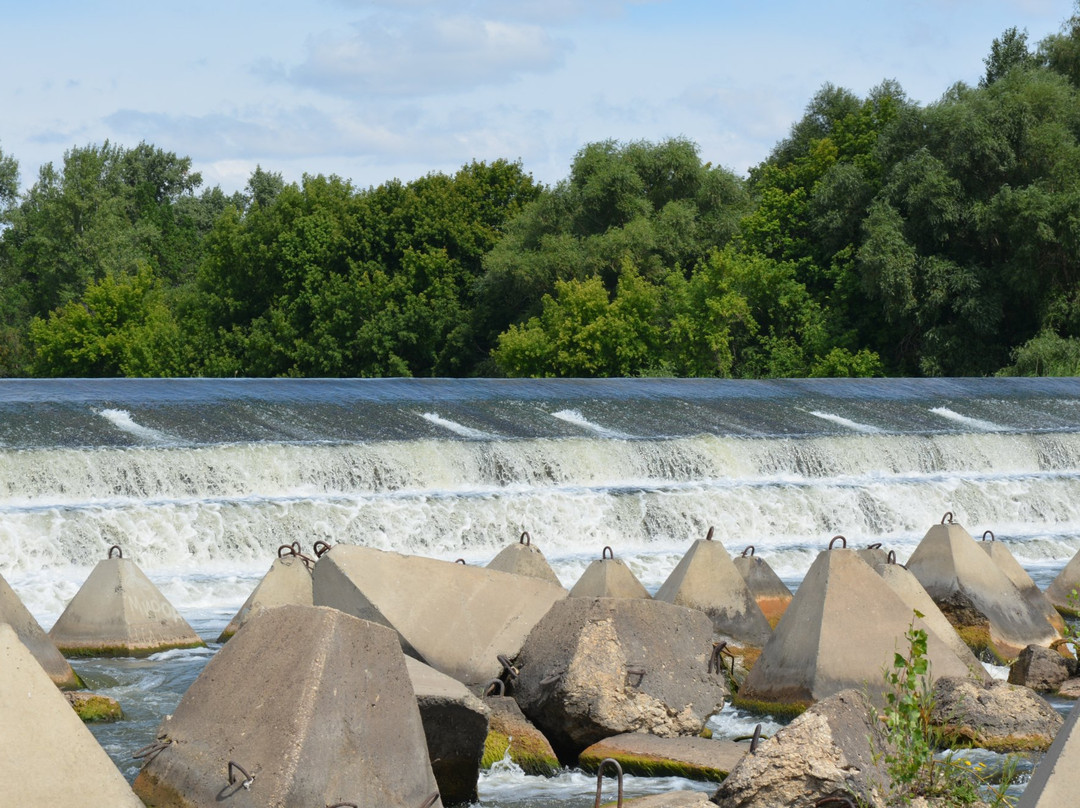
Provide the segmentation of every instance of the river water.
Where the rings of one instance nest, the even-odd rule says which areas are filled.
[[[214,640],[262,576],[282,543],[348,542],[482,565],[526,529],[568,587],[606,545],[627,562],[650,591],[658,589],[690,544],[711,528],[733,555],[751,544],[794,589],[830,537],[843,533],[852,546],[881,542],[904,562],[928,528],[948,511],[976,537],[991,529],[1044,588],[1080,547],[1080,379],[722,381],[718,380],[197,380],[0,380],[0,571],[46,630],[113,543],[140,566],[205,639]],[[156,727],[217,648],[161,654],[146,660],[89,660],[74,665],[96,688],[119,699],[129,719],[93,730],[130,780],[138,769],[129,754],[152,740]],[[481,779],[482,806],[563,806],[591,804],[596,781],[573,771],[549,781],[501,767]],[[718,735],[744,735],[758,720],[727,709],[712,724]],[[699,784],[641,778],[627,781],[630,795]]]

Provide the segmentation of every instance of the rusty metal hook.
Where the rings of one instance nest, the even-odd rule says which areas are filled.
[[[848,806],[846,808],[857,808],[856,804],[849,797],[842,795],[831,795],[819,799],[813,803],[814,808],[820,808],[831,804]]]
[[[996,540],[994,533],[990,530],[985,530],[982,536],[982,541],[986,541],[988,535],[990,538],[991,543]]]
[[[713,539],[715,527],[714,526],[710,526],[707,533],[705,541],[712,541]]]
[[[758,723],[755,728],[751,741],[749,750],[750,754],[755,754],[761,738],[762,723]]]
[[[482,693],[485,698],[490,695],[494,695],[493,691],[497,686],[498,692],[497,696],[505,696],[505,684],[500,678],[496,678],[489,681]]]
[[[942,525],[954,523],[954,515],[951,511],[945,513],[942,518],[941,523]]]
[[[523,531],[519,539],[519,543],[527,546],[531,546],[531,536],[527,531]]]
[[[287,555],[296,556],[300,554],[299,547],[296,543],[291,544],[283,544],[278,547],[278,558],[282,558]]]
[[[439,798],[439,793],[435,792],[428,797],[425,801],[420,808],[431,808]]]
[[[232,785],[236,783],[236,777],[233,769],[238,770],[245,778],[241,785],[246,790],[250,790],[251,784],[254,782],[255,776],[250,774],[239,764],[231,760],[228,763],[228,774],[229,784]]]
[[[876,550],[874,549],[879,549],[883,546],[881,542],[877,542],[871,544],[867,546],[867,549]]]
[[[734,653],[727,649],[727,641],[714,643],[707,669],[707,673],[720,673],[723,668],[720,658],[721,653],[726,653],[731,659],[731,673],[734,677],[735,659]]]
[[[314,542],[313,549],[316,559],[321,558],[322,555],[329,551],[332,547],[328,542],[321,540]]]
[[[755,549],[754,545],[749,545],[743,550],[741,555],[744,557],[752,557],[755,553]]]
[[[604,546],[602,553],[602,561],[609,558],[613,560],[614,556],[612,548],[609,546]]]
[[[122,550],[119,545],[112,545],[109,549],[107,557],[109,559],[113,558],[113,551],[115,550],[118,558],[123,558]]]
[[[506,674],[512,679],[516,679],[519,674],[519,669],[512,665],[508,657],[504,654],[497,655],[497,659],[503,667]]]
[[[597,769],[597,788],[594,808],[599,808],[601,803],[601,799],[603,776],[603,769],[609,764],[615,768],[618,780],[618,788],[617,807],[621,808],[623,804],[623,772],[620,764],[614,758],[605,758],[600,763]]]
[[[887,554],[887,563],[891,565],[896,565],[896,555],[895,551],[891,550]]]
[[[841,535],[837,535],[832,538],[828,546],[828,550],[832,550],[836,541],[838,540],[842,542],[842,548],[846,549],[846,538]]]
[[[463,565],[467,565],[467,563],[464,558],[459,558],[457,559],[456,559],[455,563]]]

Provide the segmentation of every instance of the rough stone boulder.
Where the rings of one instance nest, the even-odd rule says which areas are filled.
[[[729,691],[723,673],[709,673],[713,631],[712,622],[704,613],[649,599],[569,598],[555,604],[530,632],[518,657],[519,676],[514,682],[514,696],[523,710],[551,742],[562,761],[571,763],[583,749],[607,737],[629,732],[648,732],[664,737],[699,734],[709,716],[722,708]]]
[[[376,805],[385,808],[441,806],[417,702],[397,636],[393,631],[333,609],[287,605],[258,611],[210,661],[185,694],[171,716],[164,719],[133,786],[140,799],[156,808],[198,808],[221,805],[239,808],[278,806]]]
[[[480,764],[488,731],[489,710],[465,685],[414,659],[405,656],[406,666],[417,700],[427,742],[429,756],[440,794],[445,804],[476,802]]]
[[[809,808],[828,796],[849,796],[875,808],[885,805],[881,789],[889,778],[883,767],[874,761],[886,747],[881,724],[863,694],[856,690],[845,690],[818,702],[770,738],[761,743],[754,754],[746,754],[721,785],[711,801],[723,808],[763,808],[768,805],[789,808]]]
[[[1008,679],[1009,683],[1024,686],[1040,692],[1055,692],[1069,677],[1069,669],[1066,660],[1057,651],[1034,645],[1029,645],[1022,652],[1010,668]]]
[[[941,729],[947,743],[965,743],[999,752],[1046,750],[1063,723],[1063,719],[1046,700],[1028,688],[999,681],[983,684],[965,678],[941,677],[934,682],[935,705],[930,721]]]

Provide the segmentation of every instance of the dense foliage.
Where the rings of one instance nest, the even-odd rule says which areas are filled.
[[[506,375],[566,376],[653,375],[718,376],[1080,374],[1080,13],[1032,50],[1025,34],[1012,28],[991,44],[979,86],[955,85],[935,103],[920,107],[895,82],[885,81],[863,98],[830,84],[822,88],[771,155],[744,178],[705,161],[692,141],[589,143],[577,153],[566,179],[549,188],[535,183],[520,162],[469,163],[456,173],[359,189],[339,177],[309,176],[296,184],[257,168],[242,194],[204,188],[189,160],[142,143],[130,149],[109,143],[73,148],[20,194],[17,162],[0,151],[0,376],[235,375],[253,376]]]

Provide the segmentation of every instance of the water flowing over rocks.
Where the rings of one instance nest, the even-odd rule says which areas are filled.
[[[862,693],[854,690],[844,690],[818,702],[770,738],[761,743],[754,754],[747,754],[721,784],[711,801],[722,808],[811,808],[821,798],[837,795],[855,797],[876,808],[885,808],[883,789],[889,778],[875,756],[887,747],[875,712]]]
[[[546,737],[525,717],[517,703],[512,697],[501,695],[486,695],[483,700],[490,713],[488,737],[485,742],[484,757],[481,766],[487,768],[507,756],[528,775],[554,776],[561,766],[555,753]]]
[[[213,658],[185,694],[173,714],[163,721],[157,733],[158,748],[150,752],[133,785],[138,796],[156,808],[210,808],[224,803],[239,808],[274,806],[379,805],[388,808],[418,808],[437,792],[420,714],[397,637],[391,630],[329,608],[284,606],[259,612]]]
[[[517,659],[520,674],[514,681],[513,694],[524,712],[548,738],[562,761],[571,763],[583,749],[604,738],[628,732],[648,732],[665,737],[700,734],[708,717],[722,707],[729,691],[723,675],[709,672],[713,624],[704,613],[649,599],[568,598],[555,604],[528,636]]]
[[[999,752],[1037,750],[1045,750],[1051,743],[1062,725],[1062,718],[1046,700],[1028,688],[999,681],[981,684],[965,679],[943,676],[934,681],[934,706],[930,722],[942,730],[947,743],[965,743]]]

